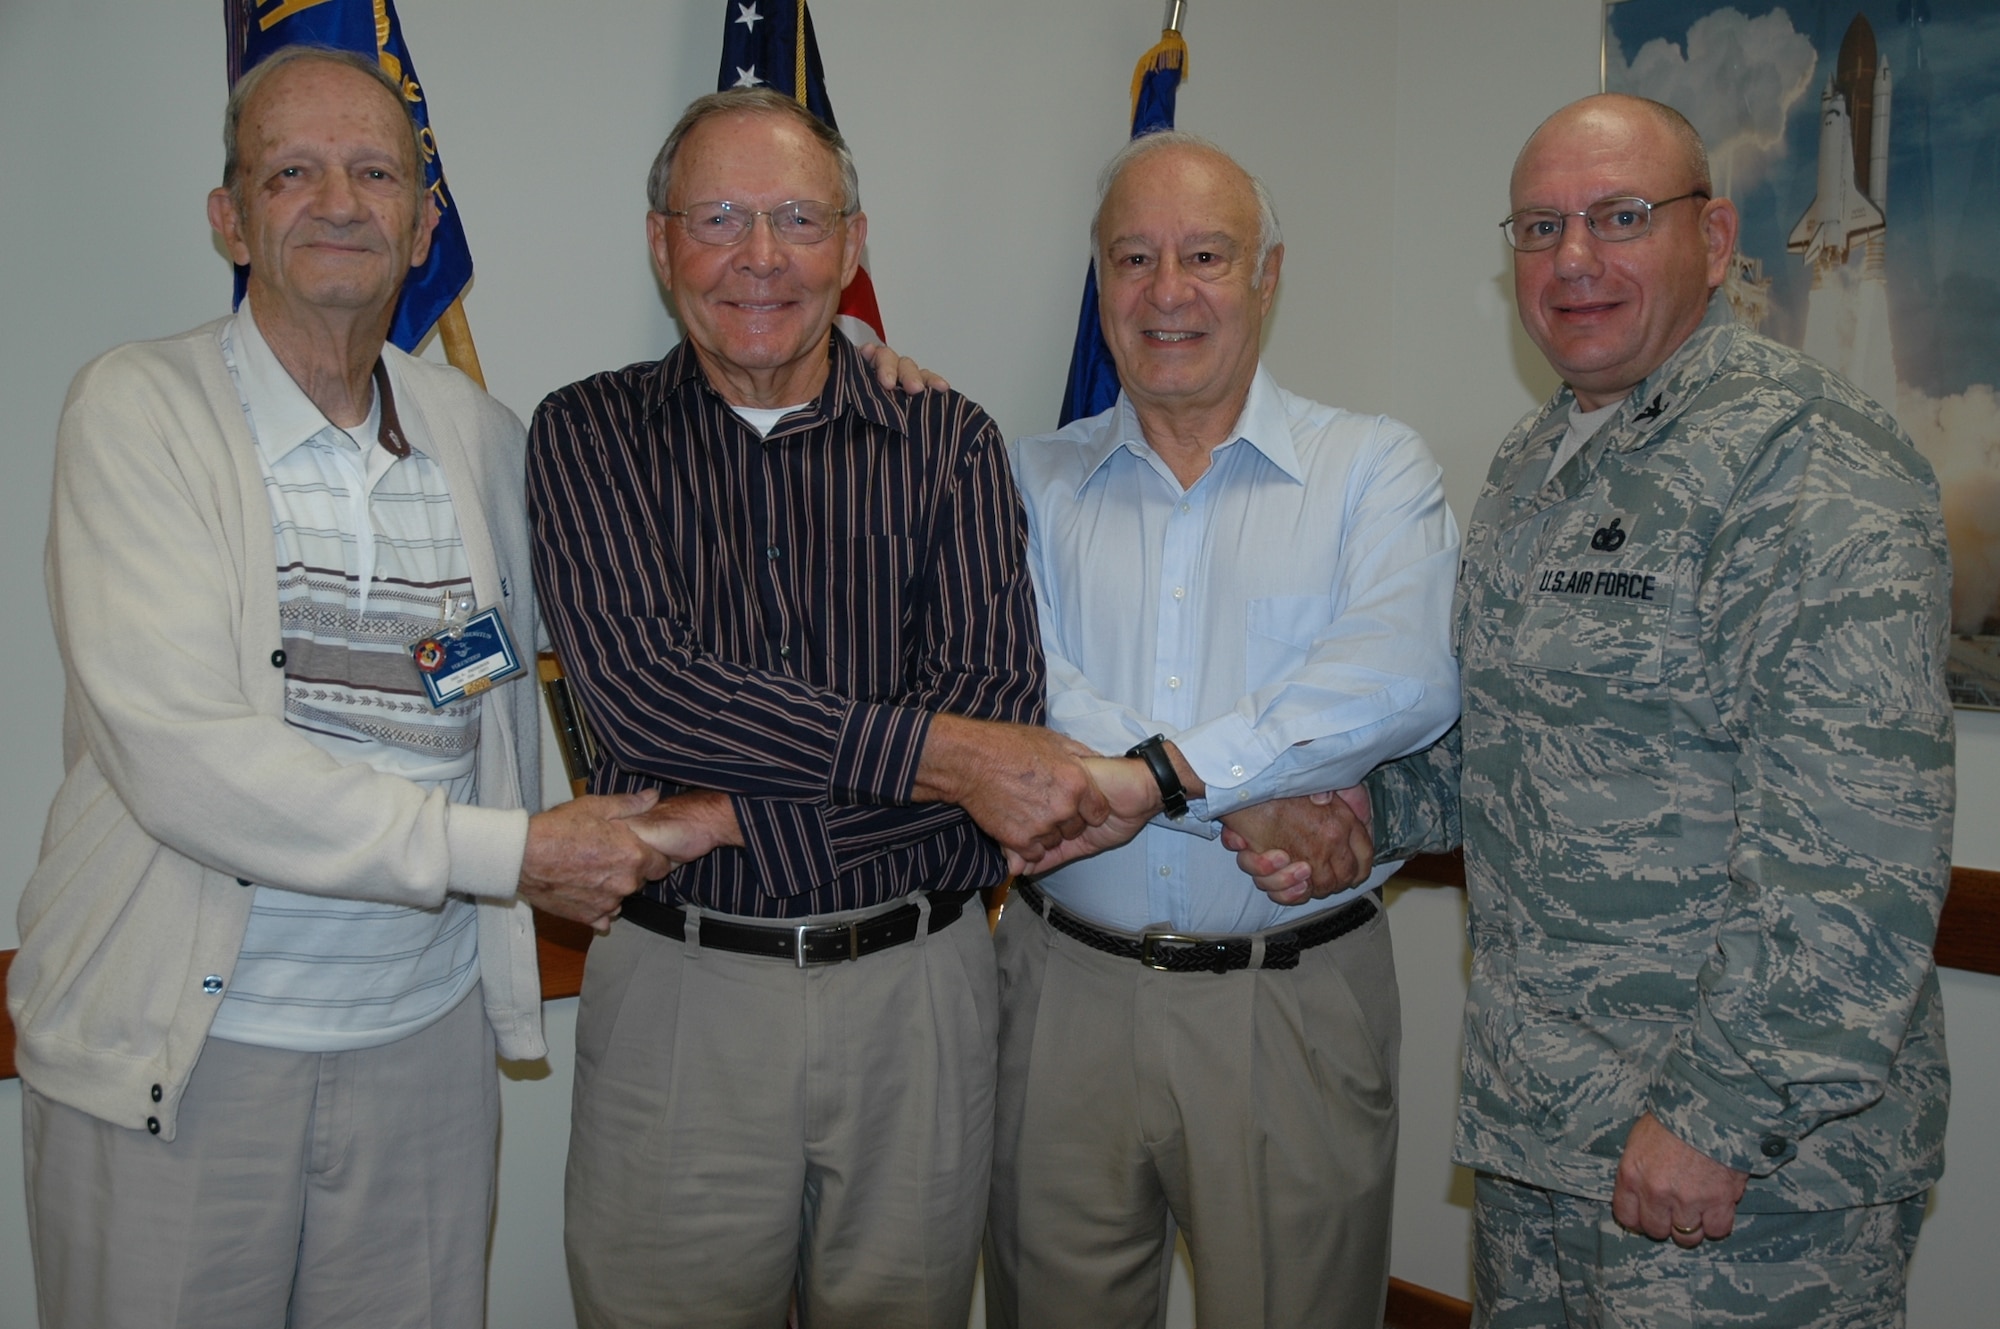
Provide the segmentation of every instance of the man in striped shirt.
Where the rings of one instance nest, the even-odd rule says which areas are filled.
[[[670,803],[717,847],[636,896],[591,957],[582,1000],[565,1218],[572,1283],[581,1325],[774,1326],[794,1293],[813,1324],[964,1326],[990,1167],[997,995],[992,948],[975,892],[1005,876],[1003,849],[1026,861],[1105,822],[1109,811],[1075,745],[1042,728],[1044,675],[1020,512],[997,427],[976,405],[945,389],[899,398],[873,383],[832,321],[867,234],[852,158],[835,132],[781,96],[731,91],[694,102],[662,148],[650,180],[649,246],[687,335],[666,358],[599,375],[549,396],[530,429],[529,492],[537,577],[556,637],[606,754],[590,785],[605,794],[664,784],[685,790]]]

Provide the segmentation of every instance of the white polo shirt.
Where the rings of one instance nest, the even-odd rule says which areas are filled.
[[[334,426],[295,383],[258,331],[247,302],[224,333],[223,349],[257,447],[272,515],[288,724],[340,763],[369,766],[430,788],[445,787],[453,802],[473,802],[480,708],[478,697],[433,711],[423,691],[408,645],[438,629],[444,597],[471,594],[470,573],[444,473],[423,451],[428,439],[417,411],[398,412],[411,455],[399,459],[379,445],[380,393],[367,422],[349,431]],[[456,896],[434,910],[291,892],[280,883],[257,883],[250,924],[210,1036],[300,1051],[335,1051],[395,1042],[443,1016],[478,980],[475,905]]]

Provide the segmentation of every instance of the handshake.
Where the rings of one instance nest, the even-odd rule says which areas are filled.
[[[1142,760],[1106,757],[1046,728],[936,714],[920,762],[912,801],[955,803],[1002,846],[1010,873],[1042,873],[1127,843],[1163,808],[1160,787]],[[583,796],[531,817],[519,886],[521,896],[538,909],[606,931],[627,894],[719,846],[743,843],[731,801],[724,794],[695,790],[661,800],[655,790],[631,794]],[[1368,797],[1359,788],[1270,801],[1223,816],[1223,842],[1254,885],[1280,904],[1295,904],[1350,888],[1366,878],[1373,864]],[[1205,786],[1168,745],[1190,796],[1205,796]]]
[[[1129,842],[1163,808],[1160,787],[1142,760],[1101,756],[1074,740],[1040,727],[981,721],[936,714],[918,773],[915,799],[955,803],[1002,846],[1011,873],[1043,873]],[[1348,889],[1366,879],[1373,865],[1368,796],[1358,788],[1276,800],[1222,816],[1223,842],[1255,885],[1281,904],[1295,904]],[[1204,784],[1169,743],[1168,750],[1191,797],[1205,797]]]
[[[519,884],[520,896],[539,910],[588,925],[600,934],[607,932],[624,899],[644,885],[724,844],[742,844],[740,831],[728,796],[710,791],[691,791],[661,800],[656,789],[627,794],[582,796],[531,817]]]

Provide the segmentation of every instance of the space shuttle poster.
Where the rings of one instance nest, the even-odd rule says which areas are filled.
[[[1935,468],[1941,484],[1954,573],[1951,690],[1957,705],[2000,709],[2000,7],[1991,0],[1736,0],[1609,0],[1605,8],[1603,78],[1606,89],[1656,98],[1686,114],[1709,147],[1715,188],[1736,202],[1743,219],[1737,262],[1725,289],[1740,319],[1834,367],[1891,409]]]

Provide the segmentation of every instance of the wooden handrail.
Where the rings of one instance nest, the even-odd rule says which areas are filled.
[[[15,1046],[15,1032],[4,1003],[0,1001],[0,1078],[13,1078],[15,1074],[14,1050]],[[7,973],[15,956],[15,950],[0,951],[0,992],[4,992]]]
[[[1934,952],[1939,965],[1975,972],[2000,975],[2000,870],[1954,867]],[[580,992],[585,956],[592,933],[585,926],[539,913],[535,914],[544,1001],[575,996]],[[1457,852],[1447,855],[1420,856],[1407,861],[1398,878],[1444,886],[1464,887],[1463,859]],[[14,1077],[15,1032],[4,1009],[0,1007],[0,1079]],[[0,950],[0,988],[16,952]]]
[[[1426,1287],[1391,1277],[1389,1281],[1385,1312],[1384,1329],[1468,1329],[1472,1309],[1470,1303]]]
[[[1986,974],[2000,974],[2000,871],[1954,866],[1934,948],[1935,961],[1941,966]],[[1464,888],[1466,875],[1461,851],[1448,854],[1418,856],[1407,861],[1398,876],[1432,884]]]

